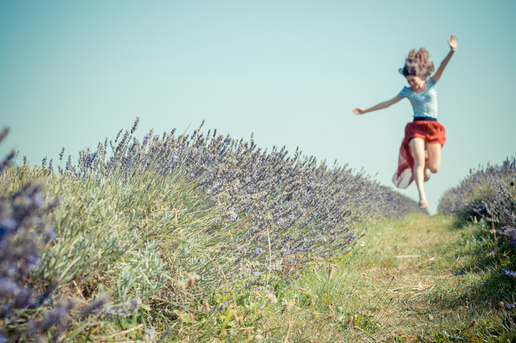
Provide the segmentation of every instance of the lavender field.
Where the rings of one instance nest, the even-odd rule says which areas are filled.
[[[428,223],[429,216],[420,210],[416,202],[378,183],[370,177],[336,164],[329,166],[299,152],[289,153],[285,147],[262,150],[252,140],[234,139],[211,130],[204,134],[201,127],[190,134],[177,134],[174,130],[157,135],[152,130],[139,139],[134,135],[139,123],[138,117],[132,128],[81,152],[76,165],[62,150],[57,159],[45,157],[40,166],[30,166],[26,158],[18,165],[13,163],[17,153],[13,152],[0,165],[0,254],[1,341],[106,342],[117,341],[227,342],[262,341],[279,342],[294,341],[373,341],[397,338],[409,328],[389,325],[384,314],[395,302],[387,295],[396,273],[387,268],[400,267],[394,255],[386,258],[386,252],[395,250],[411,231],[416,239],[419,220]],[[474,174],[443,196],[439,209],[465,222],[474,217],[476,227],[491,226],[496,236],[514,239],[515,215],[515,162],[508,161],[501,167],[491,167]],[[496,275],[507,278],[505,287],[513,290],[514,248],[499,245],[509,258]],[[376,276],[385,291],[376,284],[363,284],[363,270]],[[505,306],[508,320],[516,299],[507,298]],[[433,329],[418,336],[405,336],[425,341],[424,334],[439,338]],[[308,320],[315,320],[309,334],[300,329]],[[408,304],[414,299],[409,291],[407,298],[398,297],[398,304]],[[434,302],[437,293],[427,294],[429,305]],[[398,225],[401,231],[392,231],[391,225]],[[403,249],[415,249],[421,241]],[[0,136],[0,141],[9,133],[5,129]]]
[[[478,221],[483,229],[478,234],[479,239],[485,240],[489,243],[487,247],[488,258],[480,259],[479,264],[489,271],[483,281],[485,283],[484,288],[479,288],[481,296],[486,297],[485,293],[499,295],[503,294],[506,299],[501,302],[508,314],[507,320],[514,326],[516,315],[516,291],[515,287],[516,275],[516,256],[515,252],[516,244],[516,158],[509,158],[500,165],[482,167],[475,171],[471,170],[469,175],[457,186],[445,192],[439,203],[439,211],[453,215],[462,220]],[[510,296],[504,295],[509,292]]]
[[[7,167],[14,154],[10,154],[2,165],[2,282],[3,319],[2,335],[10,340],[37,337],[42,340],[82,340],[106,338],[123,330],[146,327],[140,338],[153,338],[156,328],[173,336],[180,330],[188,330],[180,324],[186,321],[209,330],[228,326],[218,318],[235,300],[235,294],[252,292],[276,297],[278,285],[287,285],[299,276],[307,264],[321,266],[340,259],[348,253],[371,221],[381,219],[393,220],[419,210],[416,203],[366,176],[336,165],[329,167],[297,151],[289,156],[286,148],[261,151],[252,141],[235,140],[210,131],[205,135],[196,130],[191,134],[176,135],[175,130],[158,135],[148,132],[141,141],[133,136],[138,124],[138,118],[130,131],[120,131],[115,139],[99,143],[97,149],[81,151],[77,166],[64,158],[64,149],[59,155],[59,162],[44,158],[40,167],[31,167],[26,160],[19,166]],[[32,234],[25,238],[28,229]]]

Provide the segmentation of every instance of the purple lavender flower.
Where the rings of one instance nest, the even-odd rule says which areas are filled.
[[[139,122],[140,118],[138,117],[136,117],[136,119],[131,130],[131,134],[133,134],[138,127]]]
[[[0,142],[2,142],[8,134],[9,130],[9,128],[5,127],[7,128],[2,129],[0,132]]]
[[[149,133],[145,135],[143,141],[143,145],[145,146],[150,139],[151,137],[151,136]]]
[[[65,167],[65,170],[68,171],[72,170],[71,154],[70,156],[69,154],[68,160]]]
[[[62,161],[63,155],[64,157],[65,147],[63,147],[61,152],[59,154],[59,160]]]
[[[512,271],[510,271],[504,268],[505,269],[502,269],[501,275],[505,276],[512,279],[516,279],[516,272]]]

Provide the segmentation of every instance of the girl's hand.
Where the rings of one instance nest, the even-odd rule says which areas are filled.
[[[365,112],[364,108],[356,108],[351,111],[357,114],[364,114]]]
[[[458,40],[454,34],[452,34],[451,37],[450,41],[447,43],[449,44],[451,49],[454,51],[457,49],[457,42]]]

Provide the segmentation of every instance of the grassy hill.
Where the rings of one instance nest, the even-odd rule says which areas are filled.
[[[250,142],[208,133],[146,135],[141,143],[132,135],[138,124],[133,129],[80,154],[79,162],[56,166],[45,158],[41,166],[8,166],[9,156],[0,169],[0,242],[2,246],[0,270],[1,339],[76,342],[101,341],[241,342],[248,341],[281,342],[473,341],[504,342],[514,339],[509,305],[516,302],[514,280],[499,271],[504,268],[514,270],[514,250],[510,242],[496,234],[493,208],[505,216],[495,224],[510,223],[511,207],[505,212],[493,195],[490,223],[481,212],[473,223],[466,212],[452,212],[431,217],[419,210],[417,204],[362,174],[337,165],[330,167],[298,152],[290,156],[285,148],[263,151]],[[456,197],[449,201],[443,198],[444,204],[465,204]],[[505,199],[513,198],[505,191]]]

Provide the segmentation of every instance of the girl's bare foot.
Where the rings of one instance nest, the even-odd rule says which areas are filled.
[[[418,204],[420,205],[418,206],[422,209],[426,209],[429,208],[428,202],[425,200],[420,200]]]
[[[427,182],[430,178],[431,173],[429,169],[429,167],[428,169],[425,165],[424,174],[424,182]]]

